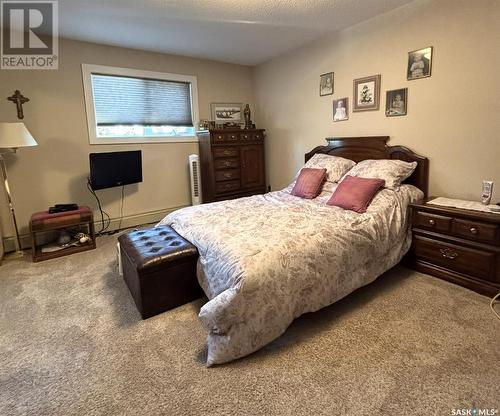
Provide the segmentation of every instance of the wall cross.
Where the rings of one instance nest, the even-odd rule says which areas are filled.
[[[15,93],[11,96],[6,98],[10,101],[11,101],[16,104],[17,113],[17,117],[20,119],[24,119],[23,109],[22,105],[27,102],[29,102],[29,98],[23,96],[19,90],[15,90]]]

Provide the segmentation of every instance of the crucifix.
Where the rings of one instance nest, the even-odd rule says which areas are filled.
[[[28,99],[30,98],[25,97],[21,94],[19,90],[15,90],[15,91],[14,95],[6,98],[10,101],[11,101],[16,104],[17,111],[17,115],[19,119],[23,119],[24,118],[23,109],[22,105],[30,100]]]

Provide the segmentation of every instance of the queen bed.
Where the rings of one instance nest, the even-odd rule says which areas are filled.
[[[296,317],[308,312],[313,312],[333,303],[372,281],[399,262],[410,246],[408,204],[422,198],[427,192],[428,176],[428,160],[401,146],[387,146],[388,137],[359,137],[355,138],[327,139],[329,145],[316,147],[305,156],[306,162],[316,154],[335,155],[357,162],[369,159],[390,159],[416,163],[416,168],[404,184],[396,189],[383,189],[378,192],[365,213],[361,214],[325,204],[338,184],[332,183],[313,199],[299,198],[291,194],[292,185],[280,191],[233,200],[183,208],[166,216],[159,224],[169,225],[198,248],[199,256],[197,272],[199,282],[209,300],[200,310],[199,317],[208,334],[207,366],[227,362],[252,353],[281,335]]]

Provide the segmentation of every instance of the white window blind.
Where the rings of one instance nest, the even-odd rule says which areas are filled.
[[[193,127],[193,120],[191,102],[191,85],[187,82],[150,79],[135,77],[98,74],[92,73],[91,78],[96,122],[96,126],[129,126],[133,125],[152,126],[170,126]]]
[[[187,142],[197,142],[196,129],[198,122],[197,76],[135,69],[86,64],[82,64],[82,72],[89,139],[90,144],[170,143]]]

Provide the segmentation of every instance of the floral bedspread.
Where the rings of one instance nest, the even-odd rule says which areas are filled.
[[[399,262],[410,246],[411,239],[408,204],[423,197],[422,191],[410,185],[404,185],[397,191],[385,189],[378,193],[366,213],[361,214],[325,205],[332,192],[325,192],[312,201],[290,195],[290,188],[262,195],[183,208],[166,216],[159,224],[172,226],[177,232],[195,245],[199,249],[198,279],[209,300],[201,309],[199,318],[208,332],[208,352],[207,365],[219,364],[250,354],[280,336],[295,318],[307,312],[313,312],[333,303],[360,287],[369,283]]]

